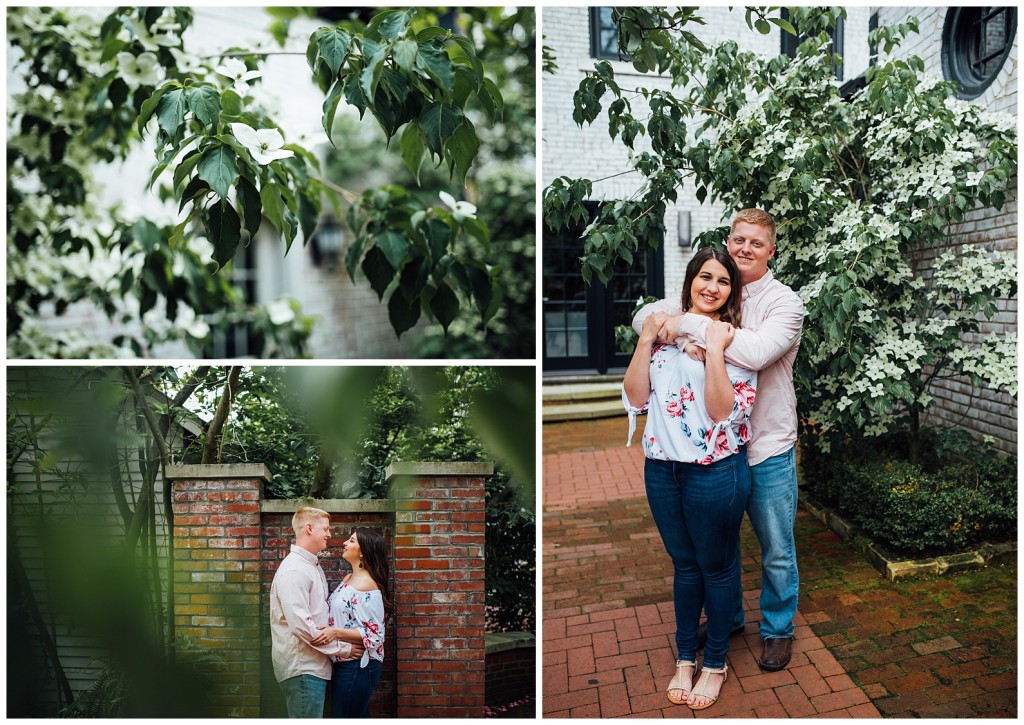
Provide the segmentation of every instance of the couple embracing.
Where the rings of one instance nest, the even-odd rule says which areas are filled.
[[[762,555],[761,625],[762,651],[757,663],[766,671],[778,671],[789,665],[798,595],[798,577],[793,529],[797,503],[795,452],[797,413],[792,377],[803,318],[803,304],[791,289],[774,278],[767,265],[776,251],[776,225],[769,213],[747,208],[734,216],[725,252],[707,248],[696,253],[687,267],[681,299],[656,302],[643,308],[633,321],[640,337],[624,379],[623,395],[633,437],[637,413],[648,413],[644,437],[646,492],[657,528],[673,563],[677,661],[667,687],[668,700],[698,710],[713,706],[729,673],[726,660],[731,635],[742,633],[745,625],[740,576],[739,529],[745,510],[760,543]],[[697,651],[704,647],[703,667],[697,669]],[[706,614],[706,625],[698,625],[702,608]]]
[[[357,528],[343,544],[343,557],[353,569],[331,592],[317,555],[327,549],[330,536],[329,514],[321,509],[304,506],[291,519],[296,541],[275,574],[270,595],[270,619],[274,673],[284,692],[289,717],[322,717],[329,686],[332,717],[369,717],[369,703],[380,675],[384,654],[385,622],[392,607],[390,595],[387,553],[383,536],[369,528]]]

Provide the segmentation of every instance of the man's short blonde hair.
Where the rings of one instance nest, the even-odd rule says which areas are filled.
[[[776,238],[776,223],[772,216],[766,212],[762,210],[754,208],[747,208],[736,213],[732,220],[731,224],[730,233],[738,222],[745,222],[749,224],[765,227],[769,233],[769,244],[775,244]]]
[[[316,523],[321,519],[330,519],[329,513],[323,510],[312,507],[302,507],[293,515],[292,526],[297,537],[307,523]]]

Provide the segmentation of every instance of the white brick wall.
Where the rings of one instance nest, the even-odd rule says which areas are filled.
[[[555,74],[544,74],[542,87],[543,131],[542,185],[548,185],[556,176],[583,177],[594,180],[594,199],[607,200],[623,198],[635,193],[642,179],[632,173],[597,181],[628,169],[627,149],[620,143],[612,143],[608,135],[606,114],[602,114],[593,125],[579,129],[572,119],[572,96],[585,72],[594,66],[590,53],[588,8],[581,7],[544,7],[542,15],[544,43],[554,50],[559,68]],[[844,83],[856,77],[868,67],[869,57],[867,35],[871,13],[878,11],[881,24],[901,21],[912,12],[920,21],[920,35],[910,37],[899,53],[903,56],[917,54],[925,61],[927,71],[941,76],[941,32],[947,8],[894,8],[848,7],[844,38]],[[1002,450],[1016,451],[1016,403],[1011,397],[985,390],[972,390],[961,381],[952,381],[936,386],[933,418],[936,422],[964,425],[980,433],[993,435]],[[665,266],[665,295],[678,296],[690,250],[676,243],[678,211],[691,212],[691,236],[723,223],[721,205],[699,205],[689,184],[679,192],[680,202],[670,207],[666,215]],[[742,10],[713,7],[700,10],[708,25],[692,28],[709,45],[732,37],[742,49],[773,55],[781,49],[778,30],[765,37],[746,28]],[[954,243],[985,243],[998,249],[1016,250],[1016,203],[1013,199],[1001,213],[974,213],[952,233]],[[1017,43],[997,79],[977,101],[992,109],[1016,114]],[[619,84],[626,88],[633,81],[646,87],[669,88],[670,80],[636,73],[628,63],[613,62]],[[1001,302],[999,316],[983,325],[984,332],[1016,328],[1017,298]],[[637,144],[638,151],[649,147],[641,137]],[[925,259],[934,258],[941,250],[932,250]],[[638,118],[644,116],[638,104],[634,109]]]

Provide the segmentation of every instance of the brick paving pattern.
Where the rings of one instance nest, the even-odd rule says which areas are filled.
[[[699,713],[670,703],[664,694],[675,660],[670,568],[643,494],[641,447],[624,448],[624,418],[544,425],[544,507],[543,716],[548,717],[1016,717],[1016,568],[995,568],[971,575],[894,584],[886,581],[851,549],[804,511],[798,512],[797,539],[802,582],[792,662],[783,672],[763,673],[755,662],[762,646],[758,632],[759,544],[745,520],[741,535],[747,629],[730,641],[730,675],[717,704]]]

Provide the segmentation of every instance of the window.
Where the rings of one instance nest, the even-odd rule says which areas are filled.
[[[829,30],[832,41],[831,52],[841,57],[844,51],[844,30],[845,22],[842,17],[837,17],[835,25]],[[795,58],[797,48],[806,38],[797,28],[798,36],[795,37],[786,31],[781,31],[781,52],[791,58]],[[843,69],[841,64],[836,64],[835,69],[836,80],[843,80]],[[780,13],[781,19],[792,21],[787,10],[783,7]]]
[[[877,43],[871,42],[869,40],[869,64],[872,68],[877,64],[878,48]],[[869,23],[869,34],[878,29],[879,23],[879,17],[877,11],[870,16]]]
[[[613,7],[590,7],[590,16],[591,56],[595,58],[617,60],[621,59],[618,47],[618,25],[613,16]]]
[[[959,83],[961,87],[958,96],[964,99],[972,99],[981,95],[996,78],[1011,50],[1017,23],[1017,9],[1012,7],[953,7],[948,10],[943,30],[941,58],[944,76],[949,80]]]

